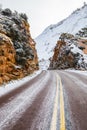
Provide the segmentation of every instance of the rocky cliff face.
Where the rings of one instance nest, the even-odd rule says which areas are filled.
[[[87,70],[87,56],[84,52],[85,48],[86,49],[81,40],[82,39],[78,39],[78,38],[73,36],[73,35],[65,33],[63,33],[62,35],[61,33],[60,39],[57,43],[55,48],[54,50],[54,54],[51,60],[51,62],[49,68],[50,69],[63,69],[72,68],[82,70]]]
[[[33,72],[33,71],[38,69],[38,62],[37,53],[35,47],[35,43],[33,39],[31,38],[30,31],[30,27],[28,23],[26,14],[18,14],[17,12],[13,12],[9,9],[2,10],[1,8],[0,13],[0,84],[2,84],[4,82],[11,81],[9,80],[21,78]]]

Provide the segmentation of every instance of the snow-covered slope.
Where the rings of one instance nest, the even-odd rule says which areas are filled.
[[[58,40],[61,33],[68,33],[75,34],[82,28],[86,26],[87,26],[87,5],[84,5],[82,8],[78,9],[75,11],[68,17],[62,21],[54,25],[51,25],[44,30],[35,40],[37,44],[36,45],[37,51],[39,58],[39,60],[42,60],[42,62],[40,62],[40,67],[41,65],[46,67],[47,66],[49,65],[48,59],[51,57],[52,57],[53,53],[53,50],[57,41]]]

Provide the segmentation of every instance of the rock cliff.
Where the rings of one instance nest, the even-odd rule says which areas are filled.
[[[66,33],[62,33],[64,34],[61,34],[60,39],[57,43],[55,48],[54,50],[54,54],[51,60],[51,62],[49,68],[50,69],[66,69],[71,68],[81,70],[87,70],[87,56],[84,52],[85,49],[87,52],[86,47],[87,47],[85,43],[84,45],[85,41],[85,39],[83,44],[82,41],[84,41],[80,39],[71,34]]]
[[[21,13],[20,15],[17,11],[13,12],[9,9],[0,9],[0,84],[7,82],[13,79],[16,79],[21,78],[31,73],[39,68],[38,65],[38,61],[37,52],[35,48],[35,43],[33,39],[31,38],[30,31],[30,27],[28,23],[28,19],[26,15],[26,14]]]

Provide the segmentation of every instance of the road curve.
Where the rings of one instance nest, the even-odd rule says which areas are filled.
[[[78,73],[63,71],[59,71],[55,70],[57,71],[43,71],[37,76],[22,86],[16,89],[1,97],[0,98],[0,130],[87,130],[87,122],[86,124],[87,118],[87,77]]]

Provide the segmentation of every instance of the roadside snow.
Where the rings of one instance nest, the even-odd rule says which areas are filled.
[[[73,70],[70,69],[66,69],[68,70],[64,70],[70,72],[78,73],[82,75],[86,75],[87,77],[87,71],[74,70],[72,69]]]
[[[0,87],[0,97],[13,90],[19,87],[27,82],[35,77],[39,74],[41,73],[41,71],[37,71],[32,74],[23,78],[18,80],[14,80],[8,83],[9,84],[5,84],[1,86]]]

